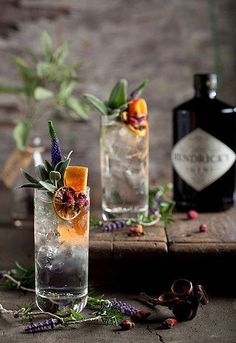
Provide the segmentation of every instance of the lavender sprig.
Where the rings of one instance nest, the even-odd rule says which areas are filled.
[[[120,229],[126,227],[126,221],[124,220],[114,220],[110,221],[102,222],[100,226],[103,232],[111,232],[117,229]]]
[[[62,154],[60,145],[59,140],[57,136],[56,131],[55,129],[52,121],[49,121],[48,123],[49,131],[51,139],[51,162],[53,167],[55,167],[61,160],[62,162]]]
[[[30,324],[26,326],[25,331],[27,333],[34,333],[46,331],[50,330],[54,330],[58,325],[61,325],[65,327],[69,325],[80,324],[85,323],[89,323],[101,320],[103,319],[103,315],[98,315],[94,317],[91,317],[79,320],[63,320],[63,318],[59,319],[57,319],[51,318],[38,323],[30,323]]]
[[[28,325],[26,326],[25,331],[27,333],[35,333],[50,330],[52,330],[56,327],[54,326],[61,324],[59,320],[57,319],[50,318],[50,319],[45,320],[41,322],[37,323],[36,324],[32,322]]]
[[[137,313],[138,311],[139,310],[132,305],[115,299],[111,301],[111,306],[114,310],[115,309],[119,310],[122,314],[127,314],[125,315],[131,316],[135,315],[136,311]]]

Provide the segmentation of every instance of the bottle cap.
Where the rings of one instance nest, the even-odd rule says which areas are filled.
[[[207,90],[216,90],[217,86],[217,75],[213,73],[208,73],[210,74],[195,74],[194,77],[194,88],[196,89]]]

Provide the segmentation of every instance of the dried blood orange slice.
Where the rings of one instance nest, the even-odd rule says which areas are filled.
[[[122,119],[125,123],[130,131],[131,131],[135,134],[141,136],[145,136],[147,131],[148,126],[147,117],[148,112],[147,107],[146,101],[143,99],[134,99],[129,103],[128,107],[128,111],[123,113],[121,117]]]
[[[145,100],[146,99],[141,98],[139,99],[134,99],[129,103],[128,108],[128,113],[130,116],[137,115],[143,115],[147,116],[148,113],[147,104]]]
[[[86,189],[87,185],[88,169],[87,167],[77,166],[68,166],[66,169],[64,176],[64,182],[65,186],[73,188],[76,191],[80,191]]]
[[[78,193],[72,188],[70,187],[60,187],[54,194],[53,199],[53,203],[54,209],[57,215],[62,219],[67,220],[71,220],[75,218],[79,213],[81,208],[82,207],[80,202]]]
[[[147,124],[144,128],[144,126],[141,128],[136,128],[132,125],[128,124],[127,126],[129,130],[133,132],[135,134],[139,136],[145,137],[144,136],[146,135],[147,129]]]

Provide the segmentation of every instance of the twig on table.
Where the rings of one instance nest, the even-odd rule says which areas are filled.
[[[8,279],[9,280],[15,284],[16,284],[16,288],[19,289],[24,290],[22,291],[35,292],[35,289],[29,288],[21,285],[21,282],[16,280],[15,278],[10,275],[6,273],[2,275],[2,278]]]

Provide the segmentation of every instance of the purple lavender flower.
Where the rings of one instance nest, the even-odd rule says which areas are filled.
[[[0,281],[3,277],[4,278],[5,271],[4,273],[4,271],[0,271]]]
[[[102,223],[101,227],[102,231],[107,232],[112,232],[114,230],[123,228],[127,225],[126,224],[125,220],[117,220],[113,221],[110,221]]]
[[[131,316],[135,315],[138,311],[135,307],[131,305],[115,299],[112,301],[111,302],[111,307],[120,311],[122,313]]]
[[[59,321],[56,319],[50,319],[34,324],[33,322],[26,326],[28,327],[25,328],[25,332],[30,333],[35,333],[49,330],[53,330],[55,327],[55,326],[59,324]]]
[[[58,162],[62,161],[62,154],[60,144],[52,121],[49,121],[48,123],[49,131],[51,139],[51,161],[53,168]]]

